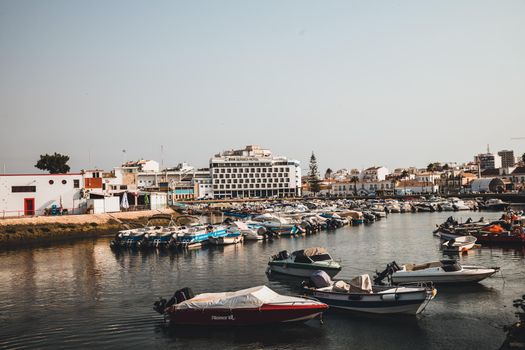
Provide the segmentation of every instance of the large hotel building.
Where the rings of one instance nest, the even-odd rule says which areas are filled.
[[[293,160],[278,156],[272,156],[271,151],[254,145],[249,145],[244,149],[227,151],[216,155],[210,159],[210,174],[212,179],[213,198],[270,197],[292,197],[301,195],[301,171],[299,161]]]

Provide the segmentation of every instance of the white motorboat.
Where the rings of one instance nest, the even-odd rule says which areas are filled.
[[[500,269],[480,266],[462,266],[455,260],[440,260],[442,261],[432,262],[421,264],[405,264],[400,267],[395,261],[387,265],[387,267],[383,272],[378,273],[374,281],[380,285],[386,276],[393,284],[421,282],[431,282],[437,284],[450,284],[471,283],[478,282],[496,273]]]
[[[209,240],[210,244],[219,245],[229,245],[233,244],[242,243],[243,241],[243,236],[240,231],[233,231],[229,229],[228,228],[226,235],[221,235],[213,237],[210,237]]]
[[[253,218],[252,221],[248,221],[248,224],[256,224],[260,225],[273,232],[277,234],[291,234],[292,230],[296,227],[297,223],[291,221],[287,218],[266,213]]]
[[[453,197],[449,199],[452,203],[452,205],[455,211],[470,210],[471,208],[467,205],[466,205],[464,201],[456,197]]]
[[[257,241],[262,240],[265,238],[264,233],[266,233],[266,228],[263,228],[265,227],[259,225],[253,224],[248,225],[247,223],[240,221],[235,221],[231,224],[234,226],[240,231],[244,238],[244,240],[253,240]]]
[[[276,255],[272,256],[268,264],[268,272],[275,272],[288,275],[303,277],[309,277],[314,271],[321,270],[326,272],[331,278],[341,271],[341,266],[338,262],[334,261],[326,249],[319,247],[315,247],[296,251],[290,254],[286,251],[283,251]]]
[[[303,284],[306,292],[310,293],[313,297],[335,309],[376,314],[408,314],[415,315],[423,311],[427,304],[433,299],[436,294],[436,290],[431,286],[429,287],[424,284],[416,284],[404,286],[386,286],[372,285],[369,275],[365,274],[357,277],[348,282],[341,281],[333,282],[328,275],[322,271],[316,271],[310,278],[309,282]]]
[[[458,253],[465,252],[473,248],[475,245],[477,238],[473,236],[460,236],[454,238],[447,241],[442,244],[443,251],[450,253]]]

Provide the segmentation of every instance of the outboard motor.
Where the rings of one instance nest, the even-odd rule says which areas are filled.
[[[186,287],[179,290],[177,290],[169,301],[163,298],[160,299],[154,303],[153,309],[160,314],[164,314],[165,310],[170,307],[177,304],[190,299],[195,296],[191,288]]]
[[[186,300],[192,299],[195,296],[191,288],[185,287],[175,292],[174,296],[176,299],[176,304],[180,303]]]
[[[163,298],[159,298],[159,300],[155,302],[154,303],[153,310],[154,310],[160,314],[164,314],[164,309],[165,311],[167,301]]]
[[[330,286],[333,283],[330,277],[326,272],[321,270],[318,270],[311,274],[309,281],[304,284],[305,286],[309,287],[322,288]]]
[[[401,269],[395,261],[391,263],[387,264],[385,270],[379,273],[376,270],[376,274],[374,277],[374,283],[378,285],[382,285],[386,284],[383,281],[386,277],[389,283],[390,281],[391,275],[395,272],[401,270]]]

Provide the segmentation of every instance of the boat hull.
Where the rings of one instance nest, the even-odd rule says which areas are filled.
[[[483,244],[498,244],[517,245],[522,246],[520,245],[525,245],[525,236],[505,233],[500,234],[488,233],[481,231],[477,233],[472,234],[477,238],[477,242]]]
[[[314,291],[312,296],[334,309],[363,313],[380,314],[404,314],[415,315],[421,312],[430,296],[428,296],[426,291],[411,292],[407,293],[383,294],[355,294],[333,293]]]
[[[321,315],[323,311],[329,307],[324,304],[317,303],[305,305],[264,305],[259,308],[219,309],[198,309],[180,310],[170,309],[165,313],[170,324],[179,325],[226,326],[242,326],[272,324],[300,322],[304,322]]]
[[[452,272],[447,272],[440,274],[409,273],[405,272],[397,272],[392,275],[392,283],[398,284],[401,283],[430,282],[437,284],[451,284],[474,283],[478,282],[493,275],[497,271],[494,269],[469,269],[467,270],[463,270],[462,273]]]
[[[270,262],[269,267],[270,271],[282,274],[300,277],[310,277],[314,271],[320,270],[324,271],[332,278],[340,272],[341,268],[332,268],[324,266],[313,265],[309,266],[300,266],[292,264],[286,263],[274,262]]]
[[[239,236],[233,237],[215,237],[209,238],[209,242],[212,244],[217,245],[228,245],[240,243],[243,241],[243,238],[240,234]]]

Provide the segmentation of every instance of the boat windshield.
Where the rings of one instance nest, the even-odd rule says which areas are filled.
[[[318,255],[310,256],[310,257],[314,262],[319,261],[327,261],[332,260],[331,256],[328,254],[320,254],[322,255]]]
[[[460,271],[461,270],[461,266],[457,263],[452,263],[454,264],[443,264],[442,269],[446,272]]]
[[[294,262],[299,263],[310,263],[313,261],[308,257],[304,255],[300,254],[295,257]]]

